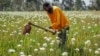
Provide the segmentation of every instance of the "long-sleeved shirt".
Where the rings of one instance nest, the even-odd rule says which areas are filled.
[[[69,19],[67,18],[69,17],[66,17],[60,8],[56,6],[53,6],[53,13],[51,14],[47,13],[51,21],[51,28],[55,30],[60,30],[64,28],[64,27],[68,27],[70,23]]]

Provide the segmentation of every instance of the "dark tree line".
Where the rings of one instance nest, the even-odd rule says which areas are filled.
[[[90,0],[91,3],[88,7],[88,9],[93,10],[100,10],[100,0]]]
[[[42,4],[46,1],[48,0],[0,0],[0,11],[34,11],[35,10],[39,11],[40,10],[44,10],[42,8]],[[85,0],[62,0],[62,2],[59,2],[59,0],[52,0],[54,1],[50,4],[55,5],[56,5],[60,7],[65,10],[100,10],[100,0],[90,0],[90,3],[87,7],[85,2],[83,1]]]

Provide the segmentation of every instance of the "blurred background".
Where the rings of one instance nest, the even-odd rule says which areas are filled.
[[[51,3],[52,5],[56,5],[60,7],[64,10],[70,10],[68,11],[72,10],[70,11],[75,10],[75,11],[80,10],[100,10],[100,0],[0,0],[0,11],[42,11],[43,10],[42,6],[45,1],[47,1]]]

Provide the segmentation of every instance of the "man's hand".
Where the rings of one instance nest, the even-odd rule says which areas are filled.
[[[45,28],[48,29],[44,31],[46,31],[51,30],[51,26]]]
[[[57,32],[53,30],[53,33],[51,34],[55,35],[56,33]]]
[[[52,29],[50,25],[49,27],[46,27],[46,29]]]
[[[55,33],[57,32],[50,27],[46,27],[47,30],[44,31],[48,31],[48,30],[52,32],[53,35],[57,34]]]

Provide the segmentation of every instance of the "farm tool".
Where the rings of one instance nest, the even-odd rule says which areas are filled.
[[[30,34],[31,30],[32,27],[30,26],[33,26],[41,29],[47,32],[49,32],[53,34],[55,34],[55,32],[53,30],[46,28],[40,26],[32,23],[30,22],[28,22],[27,26],[26,24],[23,31],[23,35],[28,34],[26,33]]]

